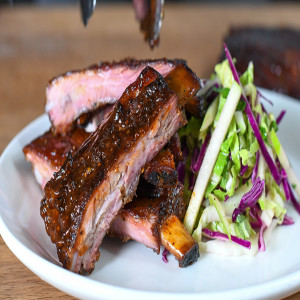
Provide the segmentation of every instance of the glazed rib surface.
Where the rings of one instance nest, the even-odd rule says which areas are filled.
[[[73,157],[69,156],[61,168],[47,184],[44,191],[45,195],[41,203],[41,214],[44,220],[47,232],[57,247],[58,256],[64,267],[78,273],[92,272],[95,263],[99,257],[99,247],[106,232],[114,218],[122,207],[133,198],[142,168],[160,151],[176,131],[186,122],[178,105],[178,99],[175,93],[169,89],[162,76],[150,67],[146,67],[135,82],[127,88],[116,105],[108,120],[93,133],[76,152]]]

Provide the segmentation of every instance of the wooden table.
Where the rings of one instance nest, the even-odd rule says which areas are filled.
[[[144,41],[130,5],[121,5],[99,6],[90,21],[88,27],[84,28],[80,19],[79,6],[29,7],[0,8],[0,154],[14,136],[28,123],[44,112],[45,86],[50,78],[71,69],[81,68],[103,60],[118,60],[125,57],[148,58],[163,57],[176,58],[185,58],[192,69],[201,77],[208,77],[222,49],[222,39],[231,25],[261,24],[268,25],[287,25],[300,28],[300,5],[245,6],[205,5],[189,4],[191,5],[167,5],[162,29],[160,46],[152,52]],[[44,299],[71,298],[41,280],[24,266],[10,251],[0,236],[0,299]],[[299,292],[288,299],[300,299]]]

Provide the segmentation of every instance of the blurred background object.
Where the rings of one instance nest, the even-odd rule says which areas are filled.
[[[47,4],[56,3],[54,4],[63,3],[78,3],[78,0],[0,0],[0,3],[10,3],[12,2],[16,4],[21,3],[40,3]],[[285,2],[297,2],[300,0],[288,0],[290,1],[282,0],[226,0],[226,3],[252,3],[261,4],[266,3]],[[172,2],[185,3],[192,2],[197,3],[195,2],[204,3],[220,3],[224,4],[224,0],[166,0],[166,2]],[[115,3],[120,2],[131,2],[131,0],[98,0],[99,3],[102,2],[110,3],[115,2]]]
[[[254,65],[254,80],[256,85],[283,93],[295,98],[300,99],[300,88],[299,84],[300,78],[300,31],[295,29],[279,27],[266,27],[250,26],[248,27],[239,27],[231,28],[229,33],[225,38],[225,42],[230,50],[233,57],[236,57],[236,65],[238,70],[246,70],[249,62],[252,61]],[[225,59],[225,55],[221,55],[221,60]]]

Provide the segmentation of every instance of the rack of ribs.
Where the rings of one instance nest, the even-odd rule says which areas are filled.
[[[37,180],[43,189],[55,172],[60,173],[59,177],[66,172],[66,167],[60,169],[66,158],[68,162],[64,163],[68,166],[72,164],[73,160],[72,156],[76,157],[76,151],[91,134],[79,126],[87,126],[89,131],[94,131],[99,125],[104,128],[104,123],[109,121],[111,111],[117,108],[114,89],[110,87],[111,79],[106,77],[106,86],[102,81],[102,87],[106,92],[106,96],[113,100],[110,102],[112,105],[107,106],[101,97],[95,100],[101,103],[92,105],[97,109],[90,110],[90,106],[81,108],[84,113],[69,120],[61,119],[61,126],[68,130],[60,132],[56,130],[54,121],[50,130],[27,145],[23,150],[26,157],[31,163]],[[159,221],[153,228],[163,228],[162,224],[175,224],[174,231],[182,230],[181,234],[176,237],[178,243],[173,243],[173,249],[168,247],[168,243],[175,235],[171,237],[161,236],[157,243],[161,243],[173,253],[179,262],[180,266],[185,266],[194,261],[198,258],[197,254],[198,249],[190,242],[189,247],[197,251],[188,251],[182,246],[187,244],[188,240],[194,241],[189,235],[185,237],[183,225],[179,220],[184,207],[176,172],[174,174],[174,157],[177,164],[182,157],[179,138],[178,134],[174,134],[170,141],[166,138],[168,150],[163,150],[149,163],[145,166],[137,193],[139,193],[139,198],[143,198],[141,191],[146,192],[145,186],[150,186],[150,193],[143,197],[145,198],[154,195],[156,203],[161,203],[160,208],[167,204],[166,200],[168,199],[169,207],[182,207],[182,209],[170,210],[162,209],[165,213],[165,217],[161,217],[164,215],[161,211]],[[78,244],[77,251],[67,253],[66,249],[71,249],[70,245],[76,241],[74,240],[70,242],[70,237],[74,238],[76,234],[76,228],[70,228],[74,231],[67,238],[58,226],[56,229],[65,237],[55,237],[55,225],[51,227],[50,224],[53,220],[61,226],[69,233],[68,225],[74,226],[81,225],[73,220],[77,213],[68,211],[69,215],[65,219],[71,218],[67,223],[63,216],[57,215],[57,211],[67,211],[66,204],[60,196],[56,199],[46,200],[47,197],[42,200],[41,213],[45,220],[46,228],[52,240],[57,243],[58,255],[64,266],[76,272],[91,272],[93,268],[93,261],[98,260],[97,251],[89,251],[83,260],[93,253],[89,262],[90,266],[87,271],[85,267],[78,267],[73,256],[70,261],[68,254],[78,257]],[[172,66],[166,74],[165,79],[171,89],[175,91],[179,98],[177,103],[180,109],[182,109],[199,88],[199,80],[181,59],[172,61],[163,59],[164,60],[146,61],[138,61],[132,60],[129,68],[139,68],[145,64],[161,65],[165,67]],[[57,78],[56,87],[60,92],[56,95],[59,100],[65,97],[65,82],[64,78],[70,76],[70,72]],[[115,65],[120,65],[120,63],[105,64],[107,73],[114,77],[114,72],[109,72],[109,68],[115,69]],[[54,101],[52,104],[52,110],[60,109],[61,105],[60,101]],[[172,187],[177,193],[170,193],[170,187],[168,187],[170,181],[177,185]],[[96,237],[100,246],[104,230],[100,230],[100,238]],[[78,71],[83,77],[87,75],[85,71]],[[171,218],[176,222],[166,222],[167,218]],[[74,101],[70,101],[69,106],[77,105]],[[89,172],[90,167],[87,164],[85,172]],[[157,238],[156,231],[152,230],[152,234]],[[76,181],[71,178],[71,186]],[[55,183],[58,192],[60,186]],[[91,81],[97,86],[97,81]],[[77,215],[78,218],[82,218],[83,212],[82,215]],[[172,231],[169,225],[168,232]],[[63,240],[68,240],[68,245]],[[162,155],[162,153],[168,153],[168,155]],[[58,178],[51,180],[55,182]],[[152,204],[153,208],[153,198],[151,198]],[[96,88],[90,85],[91,89]],[[63,249],[63,244],[65,244],[65,249]],[[53,177],[57,177],[56,173]],[[180,239],[183,243],[179,243]],[[119,170],[114,170],[118,173]],[[170,149],[172,153],[170,156]],[[149,184],[142,184],[146,182]]]
[[[146,165],[135,196],[132,201],[122,208],[117,216],[112,223],[109,230],[110,235],[119,237],[124,241],[132,239],[143,244],[152,249],[158,254],[160,253],[160,245],[164,246],[169,252],[173,254],[178,261],[180,267],[185,267],[191,264],[197,260],[199,256],[199,248],[198,244],[187,231],[181,222],[184,216],[186,208],[183,198],[183,186],[178,180],[175,164],[174,157],[168,147],[160,152],[151,162]]]
[[[68,156],[62,167],[50,180],[46,185],[44,191],[44,197],[41,202],[41,215],[45,222],[46,230],[52,241],[56,244],[58,256],[64,267],[76,273],[91,273],[100,255],[99,248],[103,238],[111,223],[123,206],[132,200],[135,193],[141,172],[146,163],[152,160],[179,128],[185,124],[186,120],[178,105],[178,97],[168,86],[162,76],[151,67],[146,67],[141,73],[135,82],[127,87],[106,122],[90,135],[73,156]]]
[[[140,179],[136,194],[132,202],[127,204],[118,214],[112,223],[109,230],[110,235],[119,237],[124,241],[132,239],[143,244],[152,249],[159,255],[161,245],[165,246],[176,258],[179,262],[180,267],[184,267],[196,261],[199,255],[198,246],[184,228],[181,222],[185,211],[185,206],[182,195],[182,185],[178,180],[175,164],[181,157],[181,150],[178,141],[179,135],[175,134],[163,149],[145,167]],[[55,135],[49,131],[34,140],[23,149],[26,157],[31,163],[36,178],[42,189],[49,180],[53,176],[54,172],[58,172],[67,156],[68,152],[74,153],[89,135],[89,134],[80,128],[76,128],[71,136],[67,136]],[[168,236],[162,236],[163,228],[165,228],[164,232],[168,232]],[[170,228],[172,225],[174,229]]]

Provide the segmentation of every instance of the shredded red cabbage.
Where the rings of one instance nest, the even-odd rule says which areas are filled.
[[[185,176],[185,166],[186,160],[188,156],[189,152],[189,150],[186,144],[186,142],[184,139],[181,144],[182,148],[182,151],[183,161],[179,161],[179,162],[177,166],[178,180],[183,184],[184,184]]]
[[[289,185],[287,177],[287,175],[284,169],[282,168],[281,172],[282,178],[282,182],[286,198],[287,201],[290,201],[291,200],[291,196],[290,192]]]
[[[227,235],[223,233],[216,231],[212,231],[207,228],[205,228],[201,230],[203,232],[205,236],[225,241],[229,241],[229,239]],[[232,235],[231,236],[231,241],[240,245],[250,250],[251,246],[251,242],[240,238],[236,236]]]
[[[247,207],[254,207],[256,204],[263,191],[264,187],[264,180],[261,181],[259,177],[257,177],[253,184],[253,185],[249,192],[248,192],[243,195],[239,205],[233,212],[232,217],[232,221],[235,222],[238,215],[243,213]]]
[[[192,159],[191,160],[191,169],[193,173],[197,173],[200,169],[202,164],[205,153],[210,140],[210,134],[207,134],[207,135],[201,148],[201,150],[200,151],[198,147],[195,148]]]
[[[232,57],[226,44],[227,43],[223,43],[226,56],[234,78],[237,83],[242,87],[237,70],[236,70]],[[248,103],[247,99],[245,100],[246,104]]]
[[[248,165],[243,166],[245,165],[241,165],[240,176],[242,177],[244,175],[248,168]]]
[[[262,224],[262,221],[260,215],[261,210],[260,209],[256,204],[255,206],[251,207],[249,211],[249,213],[252,219],[250,223],[252,228],[255,229],[261,228]]]
[[[183,161],[179,161],[179,162],[177,167],[178,179],[182,184],[184,184],[185,176],[185,162]]]
[[[196,177],[194,173],[191,173],[189,177],[189,185],[188,190],[193,190],[195,182]]]
[[[200,151],[199,147],[196,146],[194,150],[193,154],[191,158],[191,171],[194,173],[198,172],[195,169],[196,164],[199,158]]]
[[[251,180],[253,184],[257,176],[258,171],[258,167],[260,156],[259,151],[257,151],[256,154],[256,161],[252,172],[251,179]]]
[[[169,251],[166,249],[165,248],[162,254],[162,260],[166,263],[168,263],[168,259],[167,256],[169,255]]]
[[[299,214],[300,214],[300,205],[296,199],[290,186],[289,184],[288,188],[289,186],[290,198],[292,203]]]
[[[269,104],[273,106],[273,102],[267,98],[259,91],[257,91],[257,94],[263,99],[269,103]]]
[[[265,145],[257,124],[250,106],[249,103],[246,106],[245,111],[248,116],[248,118],[254,132],[256,138],[260,146],[262,153],[267,164],[274,179],[279,186],[280,184],[282,179],[277,167],[270,155]]]
[[[294,224],[294,222],[292,218],[293,217],[287,216],[285,213],[284,219],[281,225],[290,225]]]
[[[258,113],[257,112],[256,119],[257,124],[259,124],[261,119],[261,115]]]
[[[259,234],[258,243],[258,247],[259,251],[264,252],[265,250],[265,243],[263,238],[263,234],[265,230],[268,227],[263,223],[260,229]]]
[[[189,150],[186,144],[186,143],[185,139],[182,144],[182,150],[183,148],[182,153],[182,155],[185,160],[187,158],[189,154]]]
[[[261,104],[262,111],[267,114],[267,110],[265,108],[263,104]]]
[[[286,110],[282,110],[276,120],[277,125],[279,125],[279,124],[282,120],[286,112]]]
[[[242,99],[246,102],[245,112],[247,115],[255,136],[260,146],[262,153],[274,179],[278,185],[281,183],[281,176],[278,170],[265,145],[262,137],[260,133],[259,128],[254,116],[250,105],[243,91],[242,95]],[[236,82],[243,88],[239,78],[238,73],[235,67],[230,53],[225,43],[224,42],[225,53],[229,63],[229,65],[233,74],[233,76]]]
[[[250,223],[252,228],[254,229],[258,229],[259,228],[258,247],[259,251],[265,251],[265,244],[264,240],[263,235],[264,232],[267,227],[265,223],[262,220],[260,216],[260,210],[256,204],[254,207],[250,208],[249,214],[253,220],[256,220],[256,222],[251,221]]]

